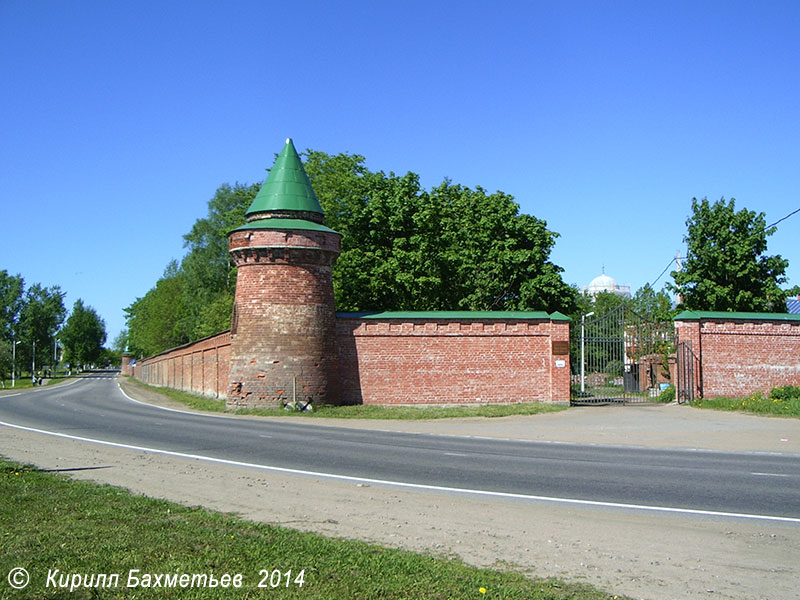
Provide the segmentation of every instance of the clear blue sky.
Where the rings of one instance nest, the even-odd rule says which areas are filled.
[[[124,326],[123,309],[153,286],[170,259],[184,256],[183,238],[222,182],[261,182],[287,136],[301,149],[363,154],[371,170],[420,173],[425,188],[444,179],[514,195],[523,211],[544,219],[559,236],[552,258],[570,284],[585,285],[602,270],[635,290],[658,276],[683,245],[692,197],[737,198],[737,206],[765,213],[771,224],[800,206],[800,1],[609,1],[493,2],[418,0],[353,2],[26,0],[0,0],[0,268],[23,275],[27,284],[61,285],[69,308],[80,297],[106,320],[110,343]],[[800,284],[800,214],[784,221],[769,242],[769,252],[790,259],[790,284]]]

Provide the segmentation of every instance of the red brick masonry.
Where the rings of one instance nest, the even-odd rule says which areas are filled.
[[[123,368],[123,374],[130,374],[143,382],[160,387],[168,387],[209,397],[224,398],[227,390],[230,364],[230,347],[231,341],[230,330],[183,346],[181,346],[146,359],[137,361],[133,367],[128,366],[128,373]]]
[[[679,342],[688,342],[694,354],[695,378],[695,394],[705,397],[723,396],[742,397],[757,391],[768,393],[773,387],[789,385],[800,385],[800,315],[780,313],[728,313],[687,311],[677,316],[675,321],[676,335]]]
[[[569,320],[552,320],[543,312],[541,318],[511,319],[489,318],[431,318],[432,312],[416,318],[366,317],[339,313],[336,320],[336,335],[339,358],[339,387],[342,402],[387,405],[420,404],[468,404],[534,402],[569,402],[570,365],[568,356]],[[176,348],[139,362],[132,370],[136,378],[153,385],[173,388],[218,398],[226,398],[230,360],[230,331]],[[287,390],[285,400],[290,400],[291,391]]]
[[[437,318],[428,313],[423,317],[391,317],[392,313],[367,318],[339,313],[337,317],[337,340],[339,349],[340,387],[343,400],[348,403],[386,405],[474,404],[532,402],[569,402],[570,369],[568,352],[569,320],[552,320],[544,313],[539,319]]]

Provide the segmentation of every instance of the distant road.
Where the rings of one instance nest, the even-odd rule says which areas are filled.
[[[169,411],[129,400],[119,389],[113,372],[97,372],[68,385],[26,391],[19,394],[0,396],[0,423],[138,447],[261,466],[409,484],[572,501],[595,502],[800,519],[800,456],[784,455],[648,449],[524,441],[512,441],[376,431],[282,422],[278,420],[234,418]]]

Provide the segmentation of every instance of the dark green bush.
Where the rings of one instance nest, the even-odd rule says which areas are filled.
[[[776,387],[771,390],[769,398],[781,400],[796,399],[794,398],[800,399],[800,386],[796,386],[788,385],[789,386]]]

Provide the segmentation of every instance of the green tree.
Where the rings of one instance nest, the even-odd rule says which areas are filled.
[[[121,354],[126,348],[128,344],[129,332],[127,328],[123,328],[117,335],[114,339],[111,345],[111,349]]]
[[[767,256],[767,238],[776,228],[767,228],[764,214],[743,209],[736,212],[734,198],[726,202],[724,198],[712,204],[705,198],[699,202],[695,197],[692,201],[692,214],[687,220],[687,233],[684,239],[688,245],[687,256],[682,269],[671,273],[675,283],[669,287],[681,297],[683,308],[690,310],[763,312],[785,311],[785,292],[779,287],[784,281],[788,261],[777,255]]]
[[[129,331],[128,342],[133,353],[139,356],[150,356],[192,340],[182,327],[186,314],[183,297],[184,278],[176,261],[172,261],[168,266],[163,276],[147,294],[133,302],[125,311]]]
[[[671,322],[678,311],[672,307],[672,300],[667,291],[663,289],[656,293],[649,284],[646,284],[637,291],[631,301],[631,306],[632,310],[642,317],[650,321],[658,323]]]
[[[15,276],[10,276],[6,270],[0,271],[0,340],[12,341],[16,334],[15,328],[24,303],[24,283],[23,279],[19,274]]]
[[[478,186],[475,190],[446,181],[429,192],[421,188],[418,175],[410,172],[402,176],[371,172],[363,165],[364,157],[343,154],[332,156],[308,150],[306,168],[326,216],[326,224],[343,234],[342,251],[334,269],[334,285],[337,307],[341,310],[529,310],[570,311],[576,302],[576,291],[562,281],[560,268],[548,260],[557,234],[548,230],[544,221],[519,212],[519,207],[510,196],[501,192],[490,194]]]
[[[98,363],[104,352],[103,346],[106,340],[106,333],[105,324],[103,320],[92,307],[84,305],[83,300],[79,299],[74,303],[72,311],[60,333],[59,338],[65,350],[64,360],[74,365],[84,366]]]
[[[228,232],[244,223],[244,213],[258,192],[260,185],[243,185],[238,183],[233,186],[227,185],[220,186],[208,204],[208,215],[196,221],[189,233],[183,237],[188,251],[181,262],[183,316],[179,328],[189,339],[198,339],[229,328],[236,282],[236,270],[228,254]]]
[[[53,366],[53,347],[56,333],[64,321],[66,310],[63,303],[64,294],[58,286],[44,287],[38,283],[28,289],[24,295],[23,305],[20,311],[19,325],[20,333],[19,338],[22,342],[17,349],[17,356],[18,364],[31,365],[33,357],[37,368],[41,365]],[[32,356],[35,348],[35,357]]]
[[[2,384],[2,388],[5,388],[5,380],[10,378],[12,367],[12,347],[10,342],[0,339],[0,384]]]

